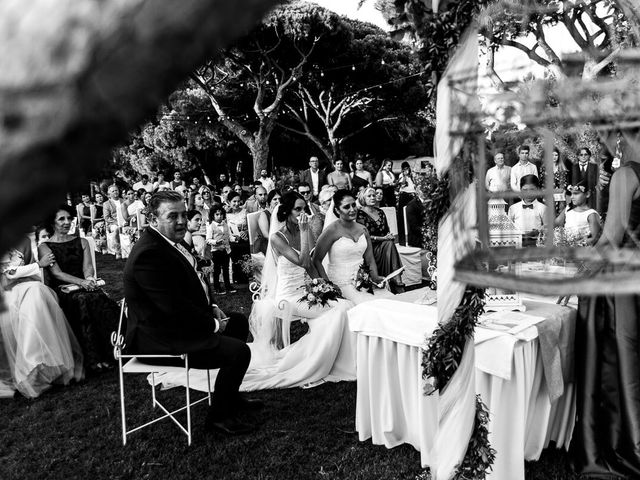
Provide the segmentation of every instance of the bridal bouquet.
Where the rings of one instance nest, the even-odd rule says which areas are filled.
[[[359,267],[355,280],[355,287],[358,291],[362,290],[366,291],[371,294],[373,294],[374,281],[372,281],[369,267],[366,263],[362,263]]]
[[[298,301],[299,303],[306,302],[309,307],[311,307],[315,305],[326,306],[330,300],[336,300],[340,298],[344,298],[339,288],[332,283],[321,278],[316,278],[306,282],[301,288],[304,289],[305,293]]]

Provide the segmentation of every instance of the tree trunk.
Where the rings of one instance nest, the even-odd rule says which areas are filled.
[[[270,148],[269,144],[270,136],[275,125],[275,120],[270,117],[265,117],[260,119],[260,125],[258,131],[254,133],[252,145],[250,146],[250,150],[253,161],[253,171],[254,179],[260,178],[260,172],[264,169],[268,170],[268,160]]]
[[[212,54],[249,30],[279,0],[182,0],[178,3],[170,0],[57,0],[34,0],[27,2],[7,0],[0,4],[0,141],[0,253],[10,248],[31,225],[40,221],[52,206],[64,200],[64,192],[75,185],[86,185],[86,179],[97,172],[110,157],[112,148],[127,140],[128,132],[154,113],[161,102],[187,75]]]

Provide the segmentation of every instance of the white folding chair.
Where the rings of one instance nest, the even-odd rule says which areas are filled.
[[[395,207],[381,207],[381,209],[385,214],[390,231],[393,234],[397,237],[398,236],[398,232],[397,213]]]
[[[278,313],[278,317],[281,322],[280,334],[276,339],[276,344],[277,348],[283,348],[290,345],[290,327],[293,321],[299,320],[303,320],[306,318],[292,314],[293,307],[289,301],[285,300],[282,300],[275,305]],[[261,299],[260,290],[260,285],[253,281],[249,286],[253,301],[257,301]]]
[[[188,438],[188,445],[191,445],[192,436],[191,415],[191,407],[206,400],[210,407],[211,403],[211,389],[210,372],[207,368],[207,382],[208,390],[207,395],[192,402],[190,394],[190,372],[188,358],[188,354],[172,355],[153,355],[149,354],[141,355],[131,355],[122,353],[125,347],[124,338],[122,334],[123,319],[126,311],[126,304],[123,298],[121,307],[118,331],[112,333],[111,342],[114,348],[114,356],[118,363],[118,368],[120,388],[120,401],[122,428],[122,436],[123,446],[127,441],[127,436],[135,432],[166,418],[171,419]],[[127,430],[124,385],[124,374],[151,374],[151,384],[152,408],[159,407],[165,414],[146,423]],[[157,399],[155,388],[155,374],[162,373],[184,373],[186,377],[186,403],[183,407],[170,411]],[[152,365],[141,362],[139,358],[151,359],[168,358],[178,358],[184,360],[184,366],[168,366]],[[176,414],[184,410],[187,414],[186,427],[176,418]]]
[[[249,236],[250,252],[251,254],[257,253],[255,250],[255,242],[260,232],[258,221],[260,216],[262,212],[258,211],[247,214],[248,235]]]

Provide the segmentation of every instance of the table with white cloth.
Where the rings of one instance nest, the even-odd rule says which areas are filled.
[[[496,461],[488,478],[502,480],[524,479],[524,460],[537,460],[543,449],[553,440],[557,446],[567,447],[571,437],[575,414],[574,390],[570,379],[573,359],[572,347],[576,313],[574,309],[546,303],[525,301],[528,316],[542,318],[540,322],[513,335],[507,332],[477,327],[474,348],[464,352],[475,364],[475,386],[473,393],[473,408],[475,414],[475,392],[480,393],[490,412],[489,439],[496,452]],[[371,438],[374,444],[381,444],[391,448],[407,442],[420,451],[422,466],[440,466],[439,456],[447,455],[447,449],[466,448],[467,440],[461,446],[463,435],[445,431],[438,422],[441,398],[438,394],[427,396],[423,394],[422,366],[422,346],[437,324],[437,307],[387,300],[377,300],[359,305],[349,312],[350,327],[357,335],[357,380],[356,427],[361,441]],[[444,433],[446,448],[436,451],[435,439]],[[409,302],[419,301],[422,295],[414,294],[400,299]],[[537,331],[544,332],[543,355]],[[555,372],[547,382],[545,370]],[[467,399],[461,398],[460,409]]]
[[[437,326],[437,307],[402,302],[388,299],[380,299],[358,305],[349,311],[349,326],[357,335],[357,378],[356,427],[361,441],[371,438],[374,444],[381,444],[391,448],[407,442],[420,451],[422,466],[428,466],[434,479],[449,478],[463,458],[472,429],[475,412],[475,395],[473,349],[471,342],[465,350],[461,364],[445,391],[426,396],[422,379],[422,345]]]
[[[490,412],[489,441],[497,453],[492,472],[486,477],[494,480],[513,480],[524,479],[524,460],[538,460],[543,450],[552,441],[559,447],[568,448],[575,421],[575,392],[573,382],[573,346],[576,316],[576,309],[542,302],[525,301],[527,316],[544,318],[545,320],[515,335],[478,327],[475,334],[476,354],[476,389]],[[557,342],[549,342],[549,330],[552,338],[557,337]],[[552,373],[554,363],[559,372]],[[541,333],[546,336],[544,343],[540,337]],[[556,347],[549,352],[548,345]]]

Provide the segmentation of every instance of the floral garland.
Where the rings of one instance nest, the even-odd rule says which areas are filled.
[[[469,286],[466,290],[460,304],[456,309],[451,320],[434,331],[424,351],[422,360],[423,376],[425,380],[432,379],[432,384],[426,383],[425,394],[431,394],[445,387],[459,366],[466,342],[472,340],[475,327],[484,309],[484,289]],[[494,461],[496,452],[489,443],[487,426],[489,419],[489,412],[478,394],[476,398],[476,412],[473,429],[463,461],[456,469],[454,480],[485,479]],[[423,247],[432,254],[435,260],[437,253],[437,235],[439,223],[450,207],[450,179],[447,175],[440,179],[433,170],[423,176],[418,186],[426,199],[422,230],[423,238]],[[418,479],[428,480],[432,477],[427,469]],[[466,170],[468,166],[463,164],[462,168]]]

